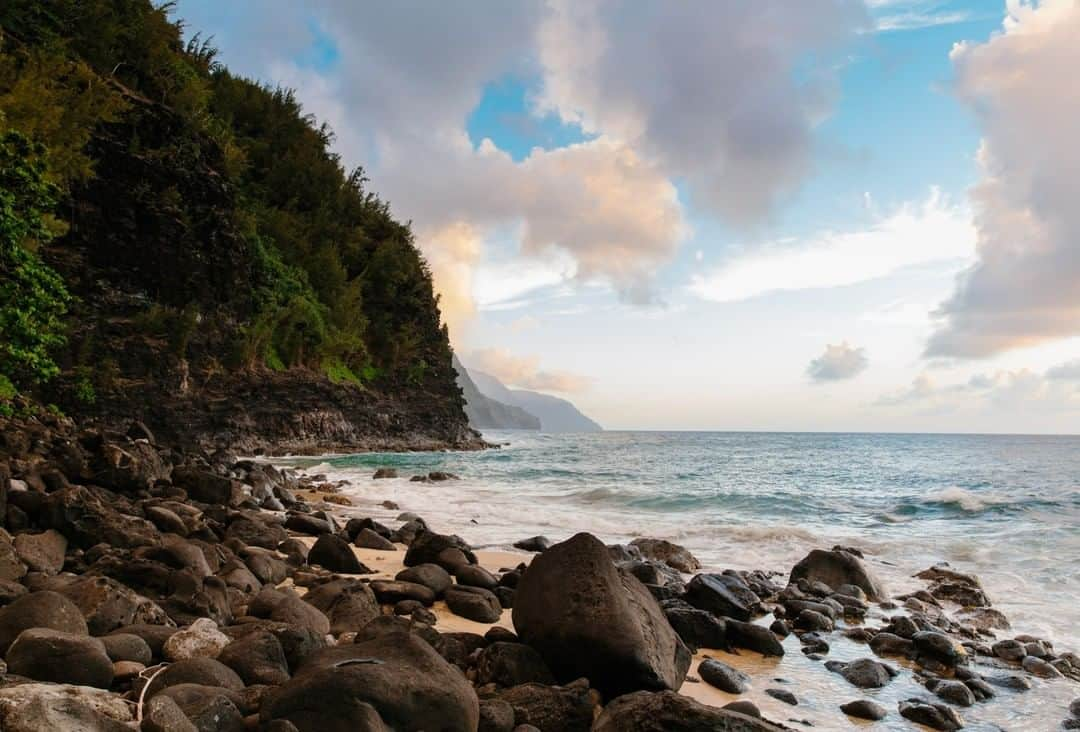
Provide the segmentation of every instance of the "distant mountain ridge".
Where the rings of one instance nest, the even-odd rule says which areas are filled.
[[[538,392],[508,388],[492,375],[478,371],[471,371],[472,380],[481,394],[498,402],[523,409],[528,413],[539,418],[540,429],[545,432],[594,432],[603,430],[602,426],[582,413],[568,400]]]
[[[471,426],[475,429],[512,429],[541,430],[541,420],[520,407],[508,404],[489,397],[482,393],[471,378],[469,373],[454,355],[452,364],[457,373],[457,383],[461,388],[465,403],[465,412]]]

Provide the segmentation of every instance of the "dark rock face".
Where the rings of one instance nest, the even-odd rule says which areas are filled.
[[[244,682],[236,672],[216,659],[204,657],[196,657],[176,662],[168,666],[151,680],[145,694],[148,699],[163,689],[182,684],[195,684],[203,686],[214,686],[238,692],[243,690]]]
[[[415,600],[426,606],[432,605],[436,598],[436,593],[425,585],[404,581],[375,580],[371,582],[370,587],[379,602],[389,604],[396,603],[402,600]]]
[[[257,684],[280,685],[290,678],[287,659],[280,642],[273,634],[264,630],[259,630],[232,641],[217,655],[217,660],[233,669],[247,685]]]
[[[477,660],[477,681],[482,684],[493,683],[506,687],[532,682],[552,684],[554,679],[544,660],[535,649],[521,643],[507,642],[495,642],[483,649]]]
[[[428,531],[421,531],[410,544],[403,562],[408,567],[429,563],[437,564],[451,572],[457,565],[464,563],[476,564],[476,558],[467,543],[459,537],[451,535],[443,535]],[[461,559],[454,561],[455,552],[447,550],[456,550],[460,553]]]
[[[330,571],[348,574],[368,574],[373,571],[361,563],[353,552],[348,542],[336,535],[327,533],[320,535],[310,550],[308,557],[308,563],[322,566]]]
[[[386,551],[394,551],[396,548],[394,544],[386,538],[368,528],[362,528],[353,541],[354,545],[361,548],[367,548]]]
[[[858,556],[838,547],[831,550],[815,549],[793,568],[789,579],[792,584],[803,578],[810,582],[821,582],[834,590],[844,585],[852,585],[861,589],[868,599],[877,602],[887,599],[887,595],[881,583]]]
[[[902,717],[911,721],[925,725],[933,729],[949,732],[963,728],[964,724],[963,720],[958,713],[946,705],[914,699],[899,702],[899,711]]]
[[[259,716],[265,722],[276,719],[288,720],[301,730],[318,730],[322,732],[349,732],[384,729],[475,730],[479,722],[479,703],[472,687],[461,673],[445,661],[425,642],[410,633],[394,633],[381,638],[322,651],[309,658],[294,678],[267,697]]]
[[[749,621],[760,600],[741,579],[734,575],[720,574],[702,574],[694,577],[687,585],[685,599],[693,606],[713,613],[743,621]]]
[[[672,627],[687,646],[692,650],[696,650],[700,648],[725,649],[729,647],[726,635],[726,626],[724,621],[707,611],[689,607],[675,606],[677,607],[665,607],[665,614]]]
[[[113,680],[113,665],[106,652],[104,644],[98,639],[79,634],[74,634],[43,628],[33,628],[22,632],[7,651],[5,658],[10,673],[41,681],[103,688],[108,689]]]
[[[551,540],[544,536],[536,536],[514,542],[513,546],[524,551],[539,553],[544,551],[552,545]]]
[[[517,725],[529,725],[542,730],[562,730],[566,732],[589,732],[598,711],[599,695],[591,689],[584,678],[564,686],[552,686],[536,683],[522,684],[499,692],[497,698],[507,703],[512,707]]]
[[[898,673],[895,669],[869,658],[864,658],[846,663],[840,662],[829,662],[825,665],[829,670],[838,673],[854,686],[861,688],[880,688],[888,684]]]
[[[381,611],[375,595],[369,585],[353,580],[344,579],[328,582],[311,588],[303,599],[327,616],[331,625],[331,633],[338,635],[345,632],[358,631],[379,615]]]
[[[455,585],[446,590],[445,597],[448,608],[455,614],[477,622],[486,623],[494,623],[501,617],[502,607],[497,597],[490,591],[482,588]]]
[[[967,661],[967,652],[960,643],[946,635],[935,631],[919,631],[912,638],[915,650],[919,658],[938,662],[948,667],[953,667]]]
[[[694,700],[671,691],[654,693],[642,691],[621,696],[610,702],[592,727],[592,732],[694,732],[700,730],[713,730],[717,732],[779,732],[780,728],[764,721],[729,709],[719,709],[704,705]]]
[[[45,628],[78,635],[88,635],[87,623],[78,607],[64,596],[50,591],[40,591],[20,597],[0,610],[0,655],[6,654],[9,647],[23,631],[32,628]]]
[[[559,680],[566,681],[584,675],[602,692],[612,695],[640,689],[676,689],[683,683],[691,656],[666,619],[655,600],[637,579],[616,569],[605,546],[590,534],[579,534],[537,556],[522,578],[515,593],[513,613],[514,626],[521,639],[538,650]]]
[[[726,623],[728,641],[735,647],[756,651],[766,656],[783,656],[785,652],[782,644],[769,628],[750,623],[729,619]]]
[[[173,699],[181,711],[191,722],[199,732],[243,732],[244,726],[243,716],[238,707],[242,705],[241,695],[219,687],[190,684],[179,684],[160,691],[155,698],[163,696]]]
[[[439,565],[432,563],[424,563],[404,569],[395,576],[396,580],[418,584],[428,587],[439,597],[450,587],[453,581],[449,573]]]
[[[48,575],[55,575],[63,568],[65,553],[67,546],[67,539],[57,531],[51,529],[44,532],[35,534],[24,533],[17,535],[14,539],[14,547],[19,557],[29,570],[41,572]]]

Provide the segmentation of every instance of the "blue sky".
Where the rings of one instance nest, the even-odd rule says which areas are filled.
[[[1070,315],[1052,327],[1009,309],[1005,277],[974,275],[967,286],[956,277],[981,263],[990,245],[1005,237],[981,211],[987,173],[977,160],[981,145],[1017,180],[1055,173],[1032,169],[1005,128],[1040,124],[1011,111],[1034,101],[999,83],[995,55],[1035,79],[1046,79],[1045,57],[1020,33],[1002,33],[1004,20],[1045,35],[1046,59],[1080,14],[1072,0],[1045,0],[1007,8],[1004,0],[806,0],[779,18],[752,4],[687,3],[677,9],[615,0],[392,7],[323,0],[312,5],[181,0],[178,11],[190,29],[214,35],[226,63],[241,73],[293,87],[308,109],[335,126],[340,151],[350,164],[362,164],[399,213],[410,220],[433,267],[456,349],[467,365],[487,369],[516,386],[564,384],[562,392],[608,427],[641,428],[1075,432],[1076,392],[1048,374],[1080,355]],[[1000,190],[1020,211],[1039,209],[1005,176]],[[1048,88],[1040,102],[1072,112],[1066,97]],[[1006,293],[990,308],[979,287]],[[1072,301],[1051,303],[1071,315]]]

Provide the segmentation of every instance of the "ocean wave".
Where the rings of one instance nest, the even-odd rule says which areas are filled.
[[[973,513],[981,512],[989,508],[1014,503],[1013,499],[993,494],[978,493],[958,486],[952,486],[927,494],[923,499],[924,503],[957,507],[966,512]]]

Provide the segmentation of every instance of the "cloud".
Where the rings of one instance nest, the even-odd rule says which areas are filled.
[[[959,278],[953,295],[938,308],[939,326],[926,347],[927,356],[985,358],[1006,351],[1080,334],[1080,174],[1080,148],[1076,136],[1080,107],[1080,86],[1067,70],[1080,69],[1080,4],[1071,0],[1045,0],[1037,6],[1017,1],[1009,2],[1004,31],[982,44],[958,44],[953,51],[958,95],[976,113],[985,135],[978,155],[983,177],[971,194],[978,236],[978,260]]]
[[[737,257],[715,269],[692,278],[689,289],[703,299],[721,302],[739,301],[777,291],[827,288],[851,285],[886,276],[908,267],[937,263],[970,261],[974,253],[975,231],[968,211],[952,202],[934,188],[922,204],[905,204],[886,217],[880,217],[866,229],[844,232],[824,231],[807,241],[775,242]]]
[[[807,369],[807,375],[814,381],[819,383],[851,379],[863,372],[868,366],[869,362],[864,348],[852,347],[845,341],[839,344],[827,344],[822,355],[811,361]]]
[[[425,234],[425,251],[427,260],[431,268],[434,285],[439,298],[439,305],[442,317],[452,334],[458,334],[466,325],[475,313],[476,308],[472,293],[473,269],[480,256],[482,243],[478,232],[468,222],[458,221]]]
[[[1014,414],[1028,412],[1067,413],[1080,412],[1080,362],[1074,361],[1050,369],[1041,374],[1030,369],[1002,370],[990,373],[977,373],[964,382],[939,385],[926,374],[919,375],[909,387],[882,396],[876,402],[878,406],[905,409],[927,414],[942,414],[963,412],[980,413],[995,411]]]
[[[552,0],[539,32],[539,55],[545,85],[538,101],[542,109],[555,111],[566,121],[609,136],[633,147],[644,158],[655,161],[669,176],[686,181],[693,198],[737,224],[755,223],[768,213],[777,200],[794,190],[808,170],[813,128],[826,113],[835,90],[832,64],[820,62],[869,22],[861,0],[804,0],[778,7],[771,3],[692,1],[657,5],[629,0]]]
[[[471,352],[467,358],[467,368],[490,374],[508,386],[545,392],[577,393],[586,390],[590,385],[590,380],[583,376],[563,371],[542,370],[539,366],[540,358],[533,356],[522,357],[514,355],[503,349],[479,349]]]

